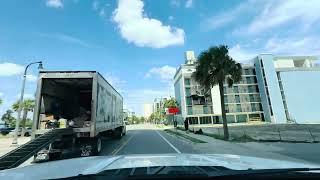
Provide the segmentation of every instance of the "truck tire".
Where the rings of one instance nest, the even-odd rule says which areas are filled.
[[[119,128],[115,129],[114,133],[114,137],[118,139],[122,138],[123,134],[124,135],[122,131],[122,128]]]
[[[102,147],[102,141],[100,136],[99,136],[97,137],[96,137],[93,144],[93,148],[92,155],[99,155],[100,151],[101,153]]]

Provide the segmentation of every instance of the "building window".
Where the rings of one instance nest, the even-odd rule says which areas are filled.
[[[193,114],[192,107],[187,107],[187,113],[188,115],[192,115]]]
[[[238,123],[243,122],[247,122],[247,115],[237,115],[236,118]]]
[[[224,94],[227,94],[227,88],[225,87],[223,87]]]
[[[211,124],[211,117],[209,116],[203,116],[205,117],[200,117],[200,124]]]
[[[239,93],[239,89],[238,86],[234,86],[234,93]]]
[[[253,94],[251,94],[249,95],[250,101],[251,102],[255,102],[255,99]]]
[[[192,104],[192,98],[191,97],[187,97],[186,100],[186,104],[189,106],[193,105]]]
[[[185,88],[186,96],[191,96],[191,88]]]
[[[246,77],[246,80],[247,84],[252,84],[251,77]]]
[[[229,109],[228,105],[225,105],[225,112],[228,113],[229,113]]]
[[[236,103],[240,103],[240,99],[239,95],[235,95],[235,99]]]
[[[228,103],[228,98],[227,97],[229,96],[225,95],[224,96],[224,103]]]
[[[185,85],[190,86],[190,78],[185,78],[184,81]]]
[[[253,93],[253,86],[248,86],[248,91],[249,93]]]
[[[242,112],[241,108],[241,104],[237,104],[237,112]]]
[[[250,75],[250,70],[249,69],[245,69],[245,73],[246,75]]]
[[[251,104],[251,107],[253,112],[257,111],[256,105],[255,104]]]

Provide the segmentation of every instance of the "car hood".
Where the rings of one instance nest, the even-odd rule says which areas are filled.
[[[151,154],[153,155],[136,155],[104,156],[85,157],[79,158],[55,161],[30,165],[6,170],[0,171],[0,179],[39,179],[58,178],[74,176],[81,174],[94,174],[104,170],[113,169],[159,166],[223,166],[231,169],[244,170],[249,168],[256,169],[290,168],[309,168],[320,167],[320,165],[314,164],[268,159],[245,156],[226,154],[161,154],[157,155]]]

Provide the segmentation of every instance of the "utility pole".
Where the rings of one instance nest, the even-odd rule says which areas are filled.
[[[16,123],[15,128],[14,138],[12,144],[13,145],[17,145],[18,143],[17,139],[18,137],[19,125],[21,118],[20,120],[21,116],[21,113],[23,104],[23,100],[25,85],[26,80],[27,70],[28,69],[30,65],[37,64],[39,64],[38,69],[43,69],[42,62],[43,61],[39,61],[37,62],[33,62],[27,65],[24,72],[23,77],[22,87],[19,101],[19,105],[18,110]]]

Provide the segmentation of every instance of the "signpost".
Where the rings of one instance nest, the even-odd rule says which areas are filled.
[[[172,108],[165,108],[166,114],[167,115],[172,115],[173,117],[174,128],[175,127],[177,127],[177,121],[175,119],[174,115],[175,115],[179,112],[179,108],[175,107],[170,107]]]

